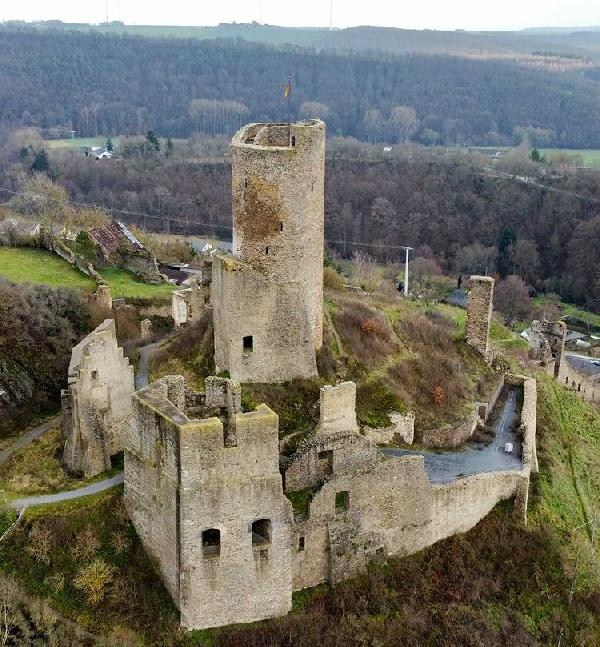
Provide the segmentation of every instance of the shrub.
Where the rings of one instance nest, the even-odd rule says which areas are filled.
[[[326,266],[324,269],[324,286],[331,289],[338,290],[342,289],[344,284],[344,280],[342,276],[332,267]]]
[[[95,559],[94,561],[78,570],[74,583],[75,587],[81,590],[85,593],[89,603],[94,605],[99,603],[104,598],[106,591],[106,587],[112,582],[115,572],[115,568],[101,559]]]

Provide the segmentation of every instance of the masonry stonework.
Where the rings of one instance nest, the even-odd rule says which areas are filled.
[[[133,369],[117,343],[114,319],[105,321],[73,349],[68,376],[68,388],[62,392],[63,428],[65,439],[63,462],[69,472],[90,477],[111,468],[110,457],[124,449],[126,431],[131,419],[131,398],[134,391]]]
[[[317,376],[315,353],[322,345],[325,124],[318,120],[290,124],[252,124],[241,129],[232,140],[233,240],[233,257],[215,256],[213,262],[212,295],[215,336],[215,363],[218,370],[227,370],[233,378],[245,382],[275,382]]]
[[[561,321],[534,320],[531,325],[529,340],[529,357],[534,360],[540,363],[541,366],[551,368],[555,377],[559,376],[561,363],[564,354],[567,329],[566,324]]]
[[[212,411],[222,417],[233,415],[236,432],[236,443],[227,447],[223,420],[216,416],[199,419],[189,418],[185,412],[186,393],[182,376],[169,376],[143,389],[134,396],[134,420],[128,436],[125,464],[125,502],[135,527],[146,549],[157,562],[162,577],[181,613],[181,625],[188,628],[203,628],[239,622],[248,622],[286,614],[291,607],[292,579],[291,547],[292,515],[291,505],[284,495],[278,464],[278,418],[265,404],[248,413]],[[239,386],[216,388],[227,401],[227,393],[235,395]]]
[[[466,337],[466,342],[476,350],[487,358],[490,350],[489,337],[493,306],[493,297],[494,279],[486,276],[471,276],[469,284],[470,287],[467,310]]]

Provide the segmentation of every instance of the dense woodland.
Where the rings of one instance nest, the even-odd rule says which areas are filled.
[[[287,46],[275,47],[233,39],[205,40],[166,39],[55,30],[19,29],[0,25],[0,129],[31,126],[76,130],[80,136],[144,133],[151,128],[164,136],[185,137],[197,131],[205,134],[230,133],[243,121],[285,119],[288,113],[282,90],[291,72],[293,87],[292,117],[321,115],[327,119],[330,134],[352,136],[371,141],[401,142],[410,139],[427,144],[511,144],[526,131],[541,144],[579,148],[600,147],[600,85],[596,67],[556,73],[530,67],[509,60],[468,58],[443,55],[339,52]]]
[[[593,171],[569,169],[558,170],[523,159],[521,173],[538,174],[537,183],[523,182],[489,169],[485,160],[475,155],[449,155],[425,149],[408,149],[390,160],[357,159],[357,151],[374,149],[333,143],[326,169],[326,237],[330,248],[346,258],[358,249],[379,260],[389,262],[402,261],[404,253],[393,246],[406,245],[416,248],[415,255],[435,259],[444,271],[455,274],[480,273],[519,274],[532,289],[558,293],[565,299],[586,305],[600,296],[600,200],[600,174]],[[72,201],[98,204],[114,210],[114,216],[152,230],[165,231],[231,239],[231,172],[228,160],[202,162],[177,149],[170,157],[161,152],[105,164],[75,153],[50,153],[49,176],[66,188]],[[18,191],[31,163],[32,153],[22,156],[6,147],[0,157],[0,186]]]

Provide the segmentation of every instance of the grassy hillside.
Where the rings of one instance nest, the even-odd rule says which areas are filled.
[[[80,272],[61,258],[54,254],[45,250],[29,248],[14,248],[0,247],[0,276],[16,283],[28,283],[70,288],[92,293],[96,288],[96,284],[92,279]],[[112,289],[112,297],[157,299],[163,301],[169,301],[173,286],[169,284],[153,285],[137,281],[134,276],[123,270],[116,268],[104,268],[100,273]]]

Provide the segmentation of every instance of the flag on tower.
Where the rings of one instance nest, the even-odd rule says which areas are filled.
[[[291,92],[291,78],[288,78],[288,81],[284,89],[284,97],[287,98],[290,96]]]

